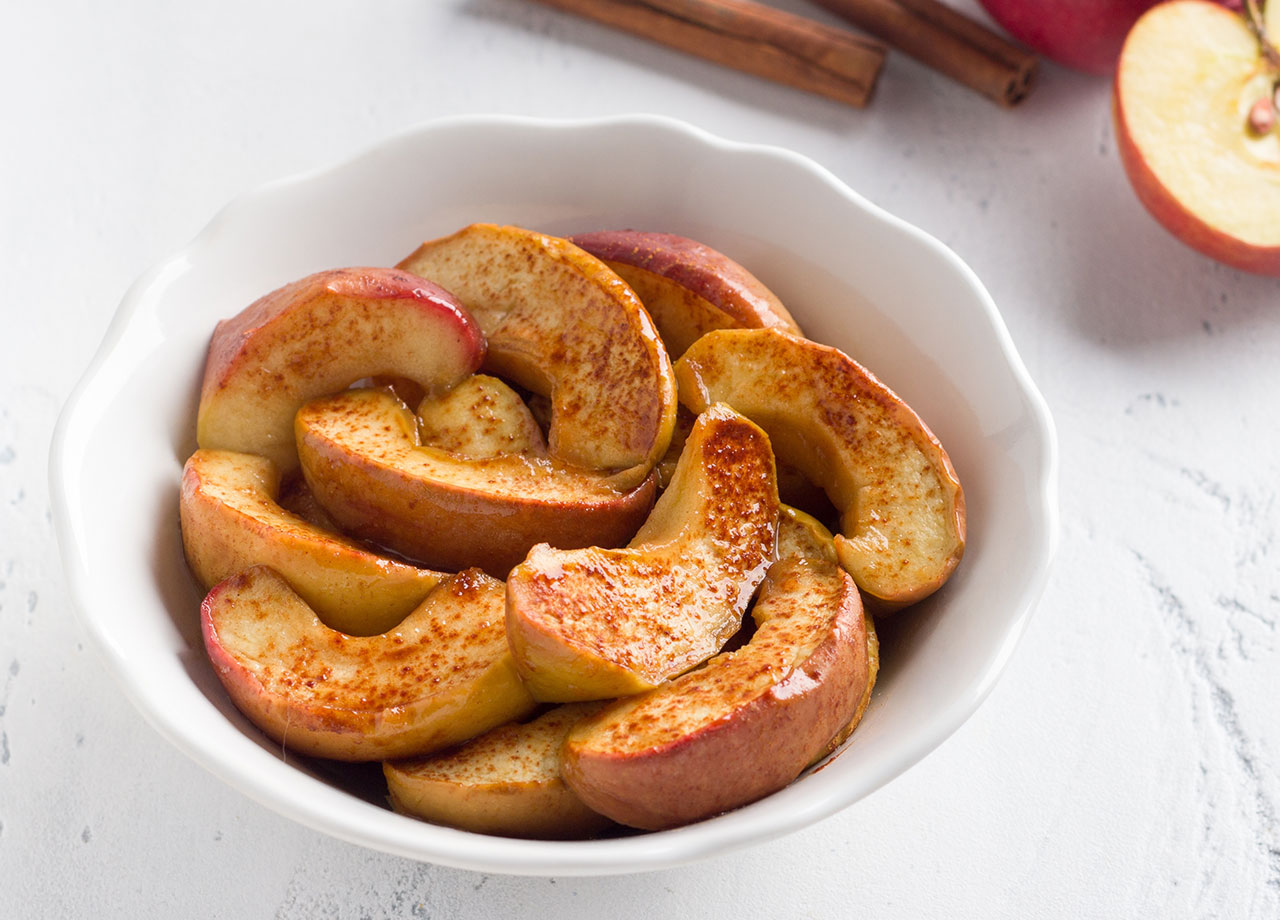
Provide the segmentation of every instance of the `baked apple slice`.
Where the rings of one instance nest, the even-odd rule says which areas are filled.
[[[551,458],[591,469],[617,471],[621,488],[641,483],[667,448],[674,419],[675,393],[669,358],[648,314],[630,288],[602,262],[567,241],[516,227],[475,224],[447,237],[425,243],[399,265],[403,269],[427,277],[454,293],[480,324],[488,341],[487,369],[531,391],[551,398],[552,416],[548,438]]]
[[[508,575],[507,631],[517,665],[536,698],[550,702],[602,699],[644,691],[714,655],[740,627],[742,617],[775,552],[778,505],[773,455],[764,432],[728,407],[715,406],[702,413],[691,431],[669,485],[627,548],[556,549],[541,543]]]
[[[447,578],[398,626],[379,636],[353,637],[327,628],[278,573],[259,565],[218,584],[206,597],[201,610],[204,643],[215,670],[236,706],[268,735],[293,751],[345,761],[375,761],[423,754],[463,742],[489,729],[529,714],[536,707],[513,667],[503,628],[504,585],[472,569]]]
[[[749,642],[650,692],[618,701],[575,727],[567,738],[562,756],[565,781],[589,807],[627,825],[645,829],[664,829],[700,820],[759,799],[792,782],[846,727],[849,731],[877,675],[869,654],[875,630],[860,604],[858,589],[838,564],[831,536],[814,518],[786,508],[779,522],[778,561],[769,569],[752,612],[757,627]]]
[[[453,750],[424,757],[385,762],[383,768],[393,806],[402,813],[473,832],[523,838],[570,839],[589,837],[615,825],[611,820],[587,808],[562,780],[560,768],[560,749],[569,730],[582,719],[599,711],[604,703],[580,703],[557,706],[529,723],[511,723],[494,729]]]
[[[347,532],[375,542],[427,565],[452,570],[475,566],[502,577],[541,540],[568,547],[624,544],[643,522],[654,501],[656,478],[652,475],[627,492],[616,489],[612,477],[523,453],[501,454],[476,460],[421,443],[416,417],[393,395],[378,389],[351,390],[306,404],[296,415],[297,444],[305,478],[320,504]]]
[[[520,453],[544,457],[547,452],[542,431],[526,404],[514,390],[498,378],[475,373],[444,394],[426,396],[417,407],[418,422],[422,443],[469,459],[485,459],[504,454]]]
[[[652,318],[672,359],[678,358],[701,335],[719,328],[748,328],[779,327],[798,335],[802,332],[778,297],[743,266],[710,246],[674,234],[628,230],[579,233],[569,240],[606,263],[635,291]]]
[[[256,454],[271,458],[285,475],[298,467],[293,437],[293,416],[306,400],[344,389],[357,380],[377,374],[409,378],[428,391],[447,389],[479,367],[486,349],[480,329],[451,294],[432,283],[401,270],[378,268],[347,268],[316,273],[266,295],[233,318],[219,323],[214,331],[206,363],[197,420],[198,446]]]
[[[226,451],[198,450],[185,464],[181,486],[180,519],[184,548],[191,570],[206,589],[254,565],[267,565],[278,571],[327,626],[352,635],[374,635],[392,628],[417,606],[445,575],[379,555],[338,533],[321,528],[277,504],[281,481],[275,464],[267,457]]]
[[[837,349],[772,330],[720,330],[704,336],[685,353],[675,367],[682,401],[696,412],[722,401],[758,423],[769,435],[780,461],[796,467],[824,489],[839,513],[842,533],[834,538],[841,562],[878,614],[918,601],[937,590],[949,577],[962,556],[965,538],[965,508],[962,489],[947,453],[922,420],[907,405],[862,366]]]

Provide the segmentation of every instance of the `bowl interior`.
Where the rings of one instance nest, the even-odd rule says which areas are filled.
[[[1005,663],[1045,580],[1056,531],[1055,448],[1051,423],[986,292],[971,272],[940,244],[874,207],[811,162],[781,150],[732,144],[666,119],[645,116],[563,124],[494,117],[442,121],[396,137],[335,168],[270,185],[227,206],[194,242],[136,282],[60,421],[52,457],[55,515],[68,576],[82,619],[133,700],[159,730],[208,769],[260,801],[310,826],[358,843],[411,857],[486,871],[559,874],[624,872],[673,865],[786,832],[843,808],[896,776],[939,744],[975,710]],[[812,338],[842,348],[870,368],[920,413],[947,448],[965,487],[969,530],[967,557],[943,592],[883,625],[883,667],[868,716],[839,756],[763,802],[680,830],[582,842],[514,841],[434,827],[387,811],[378,777],[361,770],[343,773],[287,755],[248,724],[231,705],[204,657],[198,626],[199,589],[186,571],[177,524],[177,490],[182,464],[194,449],[194,418],[205,349],[214,324],[282,283],[330,266],[394,264],[420,242],[477,221],[519,224],[555,234],[620,227],[663,230],[699,239],[735,257],[777,292]]]

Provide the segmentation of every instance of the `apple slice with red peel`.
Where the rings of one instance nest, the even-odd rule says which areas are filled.
[[[589,837],[614,826],[614,822],[586,807],[561,779],[560,750],[567,733],[583,719],[600,711],[604,703],[581,703],[558,706],[530,722],[502,725],[455,749],[419,758],[386,762],[383,766],[391,800],[397,811],[427,820],[479,833],[537,839],[573,839]]]
[[[507,635],[520,670],[536,699],[557,702],[608,698],[647,690],[715,655],[739,628],[744,611],[774,556],[778,505],[773,454],[768,439],[757,426],[724,406],[713,406],[701,415],[693,427],[669,485],[627,548],[556,549],[541,543],[508,576]]]
[[[590,469],[616,471],[620,487],[627,488],[642,482],[667,448],[675,413],[675,389],[667,354],[650,318],[633,291],[602,262],[565,240],[516,227],[475,224],[447,237],[427,242],[402,262],[400,268],[425,276],[453,292],[479,322],[488,341],[487,369],[531,391],[551,398],[553,409],[548,439],[551,458]]]
[[[271,737],[293,751],[345,761],[372,761],[420,755],[458,744],[496,726],[526,716],[536,707],[513,667],[503,628],[504,587],[474,569],[447,578],[398,626],[380,636],[354,637],[329,629],[275,571],[259,565],[217,584],[202,603],[202,626],[206,649],[216,672],[238,709]]]
[[[835,538],[839,559],[879,614],[917,601],[937,590],[953,572],[963,553],[965,533],[964,496],[948,455],[921,419],[873,375],[838,349],[772,330],[716,330],[696,342],[675,365],[681,401],[695,412],[723,402],[759,424],[768,433],[779,460],[795,466],[824,489],[841,516],[842,533]]]
[[[383,633],[404,619],[446,575],[381,556],[335,532],[321,528],[283,509],[276,501],[281,483],[275,465],[265,457],[226,451],[198,450],[184,466],[180,499],[180,520],[186,557],[195,576],[207,589],[253,565],[267,565],[279,572],[328,626],[356,636]]]
[[[1213,259],[1247,271],[1280,277],[1280,132],[1273,126],[1263,133],[1250,126],[1250,112],[1260,103],[1274,113],[1278,72],[1267,64],[1260,44],[1243,17],[1207,0],[1175,0],[1152,8],[1133,27],[1122,50],[1114,88],[1113,109],[1119,153],[1130,181],[1144,207],[1178,239]],[[1280,1],[1267,3],[1267,30],[1272,42],[1280,42]]]
[[[382,390],[351,390],[306,404],[296,415],[297,442],[304,475],[321,506],[349,533],[377,543],[425,564],[449,570],[475,566],[502,577],[537,543],[545,541],[566,547],[624,544],[643,522],[654,502],[656,477],[652,474],[634,489],[618,491],[611,476],[528,454],[503,454],[476,459],[421,444],[416,418],[399,400]]]
[[[419,403],[417,411],[422,443],[470,459],[484,459],[504,454],[521,453],[544,457],[547,452],[542,431],[529,409],[517,393],[498,378],[475,373],[444,394],[429,395]]]
[[[674,234],[628,230],[579,233],[569,240],[602,260],[633,288],[653,319],[672,359],[678,358],[698,337],[714,329],[778,327],[799,335],[800,329],[778,297],[743,266],[710,246]]]
[[[589,807],[629,826],[657,830],[694,822],[754,801],[789,784],[843,732],[850,731],[876,677],[871,650],[875,630],[860,603],[857,587],[838,564],[831,536],[815,519],[786,508],[779,522],[778,560],[769,570],[752,611],[757,627],[749,642],[650,692],[616,702],[570,731],[562,756],[565,781]]]
[[[429,391],[447,389],[479,367],[486,351],[481,331],[449,291],[405,271],[381,268],[347,268],[316,273],[266,295],[236,316],[217,325],[210,343],[198,412],[198,446],[269,456],[284,475],[298,467],[293,437],[293,414],[309,399],[339,391],[362,378],[381,374],[409,378]]]

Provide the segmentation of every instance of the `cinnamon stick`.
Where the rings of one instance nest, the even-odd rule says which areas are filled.
[[[541,3],[571,12],[720,64],[858,107],[867,105],[884,62],[885,50],[881,43],[750,0],[537,0]]]
[[[914,58],[1005,106],[1017,105],[1030,90],[1039,63],[1035,56],[938,0],[813,0],[818,4]]]

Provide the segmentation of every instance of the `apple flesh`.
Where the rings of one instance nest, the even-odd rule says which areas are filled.
[[[983,7],[1006,31],[1033,50],[1061,64],[1093,74],[1108,75],[1113,71],[1126,35],[1136,20],[1160,0],[980,0]]]
[[[449,388],[480,366],[486,350],[480,329],[452,295],[435,284],[401,270],[378,268],[350,268],[319,272],[274,291],[215,328],[207,358],[198,411],[197,438],[200,447],[256,454],[271,458],[284,475],[298,468],[293,436],[293,415],[308,399],[342,390],[363,377],[382,374],[410,378],[428,391]]]
[[[1241,16],[1207,0],[1175,0],[1152,9],[1137,22],[1123,48],[1114,87],[1113,112],[1120,157],[1136,195],[1150,213],[1178,239],[1209,257],[1242,270],[1280,277],[1280,135],[1274,128],[1258,137],[1248,125],[1249,111],[1258,100],[1274,97],[1275,75],[1267,72],[1258,42]],[[1280,37],[1280,2],[1267,3],[1267,29],[1273,40]]]
[[[593,470],[613,470],[622,489],[643,482],[668,446],[675,413],[675,389],[668,356],[651,319],[632,290],[602,262],[566,240],[516,227],[474,224],[450,236],[424,243],[399,266],[428,278],[454,293],[478,321],[488,341],[487,368],[498,376],[551,399],[552,415],[548,437],[551,458]]]
[[[393,395],[378,389],[350,390],[306,404],[296,415],[297,442],[303,473],[318,502],[346,532],[387,547],[411,559],[448,571],[475,566],[501,578],[537,544],[544,541],[565,547],[625,545],[645,519],[655,499],[656,476],[651,475],[630,491],[617,490],[612,476],[525,454],[507,453],[476,459],[421,444],[416,417]]]
[[[655,830],[687,824],[750,803],[789,784],[842,733],[849,730],[876,677],[868,653],[874,632],[851,578],[839,566],[831,536],[814,518],[786,509],[779,523],[779,560],[770,568],[752,612],[757,629],[748,643],[648,693],[619,701],[571,730],[562,756],[565,781],[588,806],[626,825]]]
[[[721,405],[703,412],[690,433],[669,485],[627,548],[561,550],[539,543],[508,577],[506,618],[509,641],[521,673],[537,699],[556,702],[601,699],[644,691],[714,655],[739,628],[748,603],[774,556],[778,507],[774,461],[767,437],[755,424]]]
[[[417,414],[422,443],[470,459],[485,459],[506,454],[523,454],[539,457],[547,455],[546,445],[541,429],[529,409],[517,393],[499,379],[484,374],[473,374],[443,395],[427,395],[418,405]]]
[[[606,263],[637,293],[656,325],[673,361],[702,335],[715,329],[779,327],[799,335],[801,331],[779,298],[743,266],[717,250],[696,241],[675,234],[626,230],[579,233],[569,240]]]
[[[281,574],[327,626],[352,635],[371,635],[384,632],[403,620],[445,576],[382,556],[355,542],[285,510],[276,501],[281,485],[275,463],[264,457],[225,451],[199,450],[186,462],[182,479],[179,510],[184,550],[192,571],[206,589],[255,565],[268,565]]]
[[[964,495],[947,453],[918,415],[873,375],[841,351],[775,330],[718,330],[699,339],[675,365],[681,401],[695,412],[723,402],[759,424],[769,435],[778,458],[798,468],[824,489],[840,515],[842,533],[835,538],[839,559],[879,614],[916,602],[938,589],[950,576],[963,554],[965,529]]]
[[[586,807],[561,778],[561,747],[568,732],[582,719],[601,710],[601,702],[560,705],[528,723],[510,723],[494,729],[458,748],[425,757],[385,762],[383,766],[391,801],[396,810],[422,819],[478,833],[524,838],[571,839],[590,837],[613,826],[613,821]]]
[[[374,761],[425,754],[465,741],[489,729],[529,714],[535,705],[513,667],[502,624],[504,585],[472,569],[447,578],[398,626],[379,636],[352,637],[326,627],[278,573],[259,565],[219,583],[205,598],[201,612],[205,647],[215,671],[238,709],[272,738],[296,752],[346,761]]]

